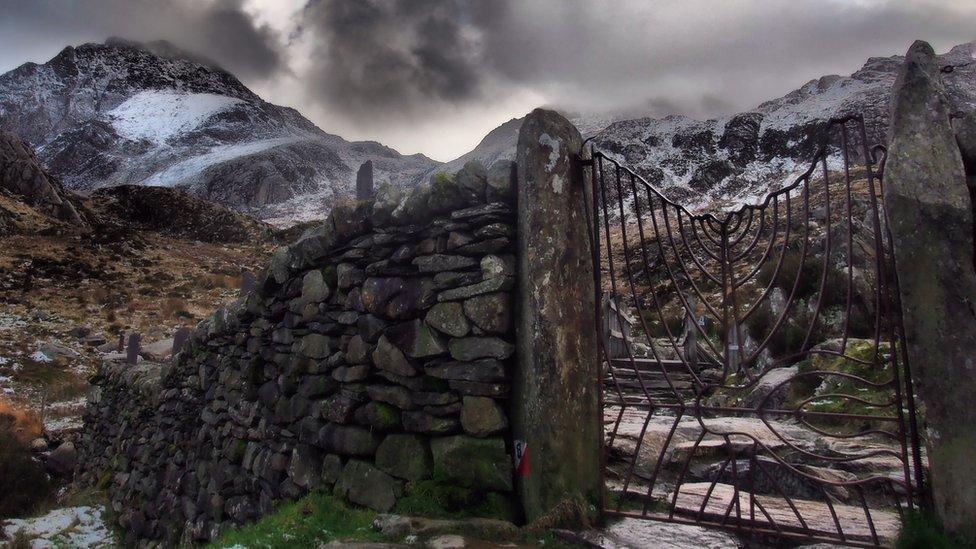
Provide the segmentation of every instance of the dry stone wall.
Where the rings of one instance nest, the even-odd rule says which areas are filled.
[[[196,327],[183,350],[166,365],[106,363],[96,377],[80,445],[78,476],[82,483],[104,485],[129,544],[153,539],[168,543],[211,540],[224,526],[252,521],[271,511],[276,500],[296,498],[311,490],[331,490],[354,503],[382,511],[391,510],[421,484],[462,489],[467,496],[516,514],[508,418],[514,339],[512,323],[515,272],[513,164],[501,161],[488,170],[473,162],[453,177],[442,174],[408,192],[381,187],[373,200],[337,206],[327,221],[275,253],[255,289]]]

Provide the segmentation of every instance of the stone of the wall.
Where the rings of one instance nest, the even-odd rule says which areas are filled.
[[[516,439],[526,442],[529,459],[529,475],[520,478],[519,490],[527,520],[534,520],[567,499],[588,499],[594,503],[598,494],[602,429],[600,420],[594,283],[585,211],[586,203],[579,154],[582,142],[579,132],[566,119],[556,113],[537,109],[527,116],[521,128],[517,147],[518,197],[518,268],[517,367],[514,377],[513,430]]]
[[[294,245],[276,251],[253,291],[217,311],[194,330],[183,350],[166,366],[143,363],[138,370],[107,362],[96,379],[96,393],[87,410],[77,474],[82,483],[105,485],[127,543],[158,539],[167,544],[211,540],[225,525],[245,523],[271,511],[276,500],[296,498],[311,490],[332,490],[357,504],[388,512],[420,480],[451,484],[494,499],[515,502],[509,442],[510,369],[514,347],[512,291],[515,280],[515,234],[512,186],[495,182],[489,203],[485,168],[471,163],[456,176],[440,175],[408,192],[382,187],[374,200],[337,208],[324,224],[306,232]]]
[[[976,391],[976,363],[973,358],[976,347],[976,275],[973,264],[973,215],[962,162],[949,121],[949,112],[936,58],[930,45],[917,41],[910,49],[894,87],[889,147],[885,178],[884,197],[895,253],[908,350],[920,396],[926,408],[932,495],[936,512],[948,530],[970,541],[976,541],[976,432],[976,407],[968,405]]]

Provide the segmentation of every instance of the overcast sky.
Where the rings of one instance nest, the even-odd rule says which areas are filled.
[[[0,73],[27,61],[44,62],[65,46],[117,36],[138,40],[164,39],[218,61],[268,101],[295,107],[324,129],[350,139],[375,139],[406,153],[422,152],[438,160],[449,160],[470,150],[492,127],[542,105],[583,112],[629,112],[659,115],[675,113],[706,117],[744,110],[824,74],[850,74],[870,56],[902,54],[916,37],[928,40],[939,51],[976,39],[976,0],[0,0]]]

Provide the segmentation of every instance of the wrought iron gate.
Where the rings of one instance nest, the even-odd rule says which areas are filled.
[[[602,363],[600,385],[605,437],[603,509],[606,514],[723,527],[748,535],[817,540],[867,546],[886,545],[898,531],[900,515],[919,503],[922,462],[910,370],[902,337],[896,277],[881,195],[885,148],[869,146],[862,117],[854,116],[830,121],[810,167],[787,186],[768,194],[762,202],[719,214],[693,212],[667,198],[635,172],[595,148],[583,163],[588,179],[597,298]],[[599,314],[615,315],[614,323]]]

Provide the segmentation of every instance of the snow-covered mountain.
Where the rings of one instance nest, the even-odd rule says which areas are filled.
[[[0,76],[0,128],[19,135],[33,145],[45,166],[69,188],[84,190],[123,184],[181,187],[219,203],[283,224],[323,215],[337,195],[354,193],[355,172],[364,161],[372,160],[377,183],[411,184],[439,163],[421,155],[406,156],[375,142],[350,142],[321,130],[297,111],[265,102],[229,73],[206,60],[187,54],[162,41],[143,45],[110,38],[106,43],[68,47],[45,64],[28,63]]]
[[[604,119],[589,117],[570,118],[598,149],[636,171],[671,198],[693,206],[724,202],[748,202],[783,184],[807,167],[805,163],[814,155],[824,122],[833,117],[856,113],[864,114],[869,142],[884,143],[888,122],[891,87],[903,60],[901,56],[870,58],[861,69],[849,76],[831,75],[812,80],[783,97],[765,102],[751,111],[703,121],[677,115],[660,118],[641,118],[604,123]],[[940,56],[945,81],[954,111],[976,110],[976,45],[963,44]],[[467,160],[493,161],[498,158],[513,158],[521,119],[514,119],[493,130],[473,151],[443,166],[459,168]]]
[[[781,98],[765,102],[748,112],[702,121],[680,116],[671,116],[660,119],[646,118],[616,122],[597,133],[594,142],[599,149],[632,168],[672,198],[694,205],[705,205],[716,201],[749,202],[782,185],[804,170],[819,145],[824,122],[834,117],[860,113],[865,117],[868,142],[885,144],[889,115],[891,89],[903,60],[901,56],[870,58],[861,69],[849,76],[831,75],[812,80]],[[973,44],[963,44],[938,57],[945,70],[943,76],[954,111],[976,110],[976,67]]]

